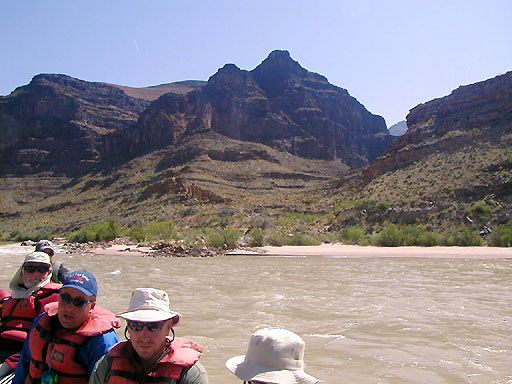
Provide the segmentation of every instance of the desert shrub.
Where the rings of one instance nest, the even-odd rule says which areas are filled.
[[[141,242],[145,240],[145,235],[144,230],[142,227],[138,226],[134,227],[132,227],[128,230],[127,235],[128,237],[134,241],[139,242]]]
[[[275,224],[277,226],[290,228],[291,227],[295,227],[301,224],[305,224],[308,225],[313,223],[317,220],[317,216],[313,214],[304,213],[298,212],[285,212],[278,215],[276,219]]]
[[[470,226],[466,225],[461,229],[453,233],[452,233],[448,240],[448,245],[457,246],[479,246],[483,244],[483,241],[479,234],[480,232],[473,230]]]
[[[80,230],[70,235],[70,241],[75,242],[88,242],[109,241],[114,239],[119,236],[120,230],[118,224],[113,220],[109,220],[109,221],[97,223],[80,229]]]
[[[365,231],[362,227],[356,226],[347,227],[342,229],[339,234],[339,237],[342,242],[350,244],[355,244],[364,245],[368,244],[368,237]]]
[[[403,243],[403,239],[400,230],[398,226],[394,224],[387,224],[382,231],[381,231],[374,237],[373,242],[374,245],[383,246],[387,246],[392,247],[401,246]]]
[[[307,233],[301,232],[297,232],[285,234],[278,232],[267,233],[265,240],[265,243],[272,246],[284,246],[288,245],[297,246],[303,246],[320,245],[321,241],[316,238],[312,235]]]
[[[267,234],[265,238],[265,243],[271,246],[283,246],[288,244],[289,240],[289,235],[278,232],[271,232]]]
[[[206,230],[199,228],[189,228],[185,230],[180,230],[176,237],[180,238],[186,245],[195,246],[201,246],[205,245],[205,235],[207,232]]]
[[[228,248],[232,248],[236,247],[237,243],[243,233],[239,230],[234,228],[226,228],[220,230],[218,229],[214,229],[207,231],[205,238],[206,245],[218,248],[221,248],[225,246]]]
[[[512,247],[511,241],[512,235],[511,223],[507,224],[503,224],[496,227],[489,237],[489,245],[496,247]]]
[[[19,241],[28,241],[26,240],[36,241],[36,242],[42,239],[46,239],[51,240],[53,239],[53,236],[48,233],[39,232],[31,233],[21,231],[17,229],[10,232],[9,237],[10,240]]]
[[[237,243],[240,238],[242,234],[243,233],[239,230],[235,228],[224,228],[222,232],[224,239],[224,243],[229,247],[227,248],[232,248],[236,247]]]
[[[119,236],[119,227],[117,223],[113,220],[108,221],[97,224],[94,228],[97,234],[97,241],[107,241],[112,240]]]
[[[69,240],[72,242],[84,243],[88,242],[92,242],[96,241],[96,234],[92,229],[88,228],[83,228],[78,231],[73,233],[69,236]]]
[[[264,237],[264,231],[259,228],[256,227],[251,229],[249,233],[250,237],[250,245],[253,246],[259,247],[263,245]]]
[[[353,208],[358,209],[363,209],[368,208],[368,207],[370,204],[370,199],[364,198],[366,199],[361,199],[355,200],[351,203],[353,203]]]
[[[211,230],[206,233],[205,240],[206,245],[217,248],[222,248],[224,244],[224,238],[220,232]]]
[[[145,237],[152,240],[169,240],[177,237],[177,229],[175,224],[171,221],[159,221],[157,222],[150,222],[145,226],[144,231]]]
[[[381,211],[386,211],[390,208],[391,204],[389,201],[385,200],[381,200],[376,204],[376,208]]]
[[[400,235],[402,238],[402,245],[410,246],[419,245],[419,238],[423,235],[424,231],[423,227],[415,225],[407,225],[407,226],[400,228]]]
[[[322,243],[321,242],[311,235],[306,233],[296,232],[297,233],[293,233],[291,237],[289,237],[287,246],[288,245],[297,246],[308,246],[319,245]]]
[[[437,233],[430,231],[426,231],[421,233],[419,237],[417,238],[416,245],[421,246],[429,247],[430,246],[437,246],[442,244],[443,239],[441,235]]]
[[[479,201],[471,205],[471,211],[472,215],[479,217],[485,216],[491,214],[493,210],[491,206],[487,204],[483,201]]]

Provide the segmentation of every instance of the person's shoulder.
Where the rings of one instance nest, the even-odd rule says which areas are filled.
[[[180,379],[180,383],[185,384],[208,384],[208,376],[206,370],[198,360],[195,364],[189,367],[185,368],[182,374]]]
[[[110,371],[111,366],[113,361],[113,358],[107,354],[104,354],[97,362],[95,368],[95,370],[105,370]]]
[[[100,341],[101,340],[116,340],[116,344],[119,340],[119,338],[116,333],[114,329],[113,328],[111,329],[106,331],[102,333],[92,336],[91,339]]]

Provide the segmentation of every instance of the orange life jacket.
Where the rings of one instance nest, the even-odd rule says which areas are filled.
[[[168,352],[157,364],[148,371],[143,372],[135,359],[135,352],[131,343],[125,340],[118,343],[109,350],[108,355],[113,358],[108,384],[127,384],[150,383],[154,384],[163,383],[171,384],[177,383],[184,368],[194,365],[198,360],[202,351],[202,347],[194,342],[184,338],[175,338],[170,345]]]
[[[90,338],[104,333],[113,329],[113,325],[118,324],[114,314],[96,305],[88,320],[77,331],[70,331],[61,327],[54,329],[51,324],[55,321],[57,306],[52,303],[47,308],[48,312],[41,317],[30,334],[29,346],[31,355],[31,360],[28,374],[25,381],[26,384],[39,383],[42,374],[51,368],[59,377],[58,384],[87,384],[89,377],[89,369],[76,361],[76,354],[79,347]]]
[[[23,343],[35,318],[44,311],[45,304],[58,301],[59,295],[59,290],[62,284],[56,283],[49,283],[36,291],[26,298],[16,298],[8,297],[3,299],[1,309],[1,317],[0,336],[5,339],[14,340]]]

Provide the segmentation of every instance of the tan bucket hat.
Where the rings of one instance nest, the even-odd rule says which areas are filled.
[[[128,310],[120,313],[117,316],[126,320],[145,322],[157,322],[174,318],[173,326],[177,326],[181,320],[181,313],[169,310],[169,299],[167,293],[162,290],[151,288],[138,288],[133,291]]]
[[[51,265],[51,263],[49,255],[43,252],[33,252],[25,256],[24,263],[38,263],[42,264]]]
[[[283,384],[313,384],[319,382],[318,379],[304,372],[304,359],[305,343],[299,336],[292,332],[282,328],[264,328],[254,333],[251,337],[246,355],[236,356],[226,361],[226,367],[240,379],[246,381],[252,380]]]

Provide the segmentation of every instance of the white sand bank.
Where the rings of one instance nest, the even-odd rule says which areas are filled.
[[[404,247],[384,247],[362,246],[335,244],[323,244],[319,246],[288,246],[278,247],[268,246],[247,250],[246,249],[230,251],[227,255],[248,255],[271,256],[319,256],[332,257],[336,256],[341,257],[424,257],[447,258],[512,258],[512,248],[482,247],[416,247],[412,246]]]

